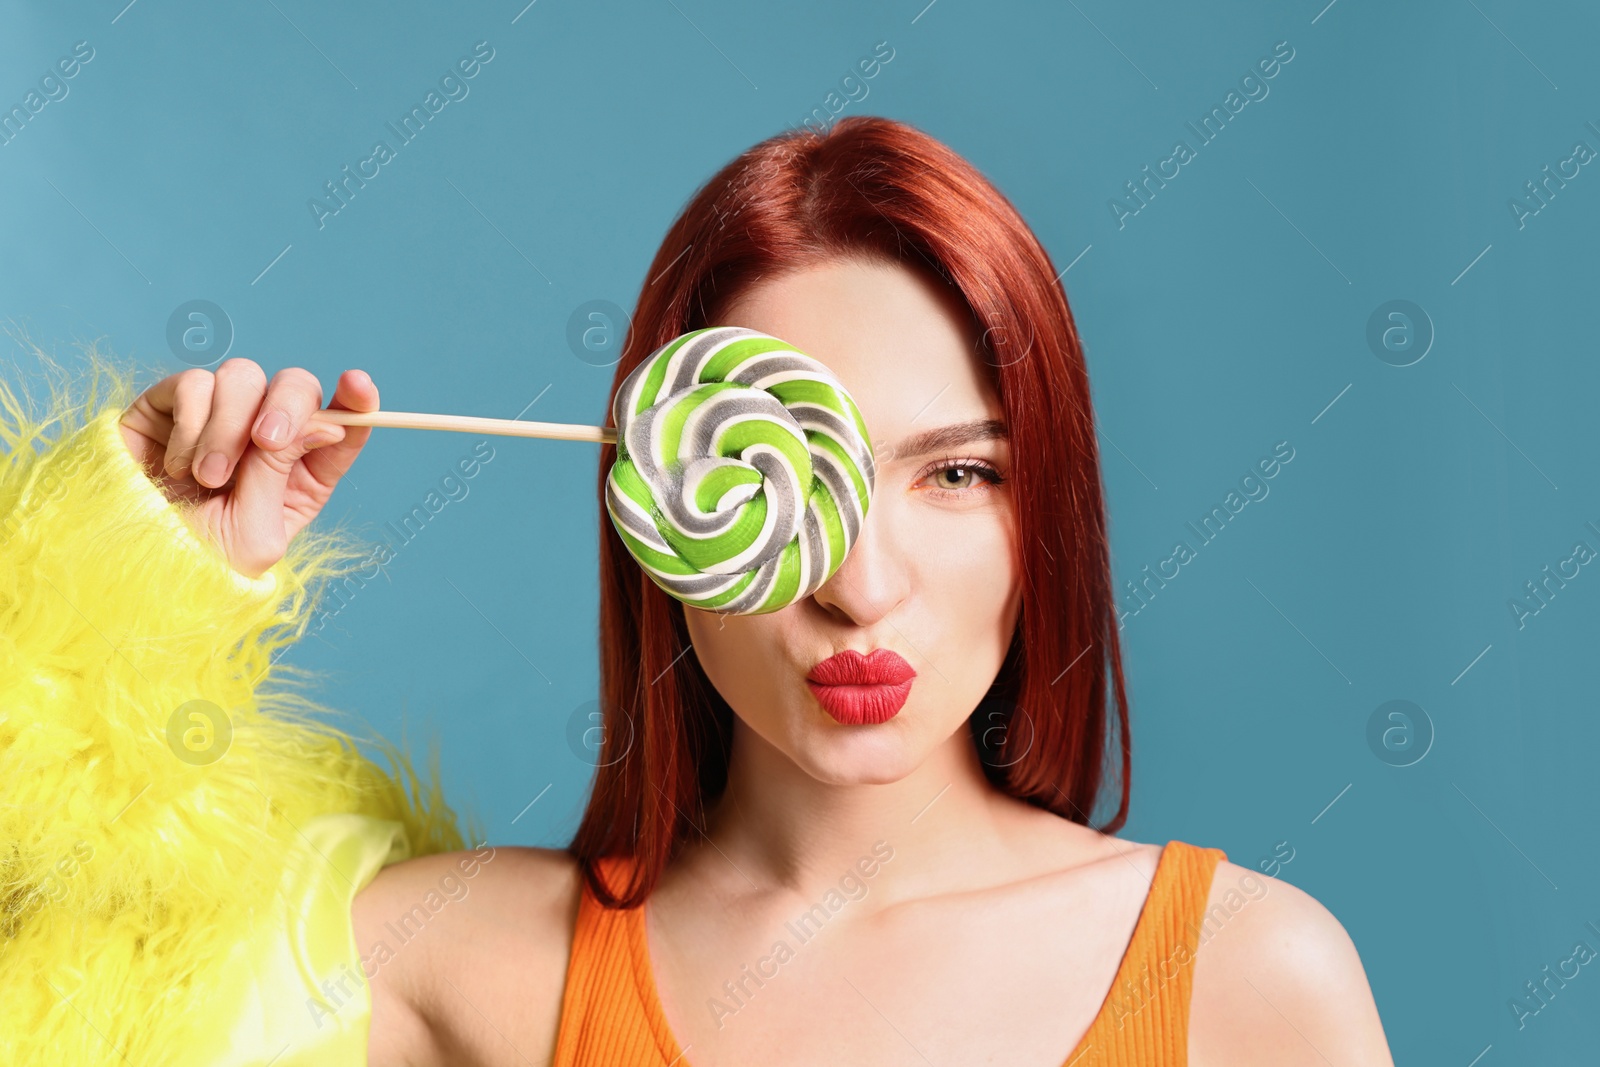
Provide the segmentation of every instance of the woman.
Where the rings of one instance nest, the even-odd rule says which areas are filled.
[[[255,959],[290,941],[316,942],[315,964],[276,972],[307,1001],[313,1026],[266,1009],[254,1060],[236,1042],[226,1062],[420,1064],[961,1064],[1390,1064],[1362,964],[1340,924],[1307,894],[1188,843],[1144,844],[1117,838],[1129,801],[1128,729],[1089,390],[1079,341],[1052,263],[1013,207],[963,159],[913,127],[876,117],[856,117],[759,143],[709,181],[670,229],[649,271],[613,385],[671,337],[705,325],[742,325],[780,337],[832,368],[859,404],[875,446],[876,492],[862,535],[835,575],[813,595],[770,615],[722,615],[685,606],[656,588],[601,521],[601,658],[605,740],[585,818],[568,849],[461,850],[436,796],[417,801],[360,758],[314,754],[357,785],[275,802],[327,865],[296,866],[294,839],[262,830],[298,909],[256,937]],[[230,360],[213,374],[190,369],[153,386],[117,418],[123,442],[227,567],[238,603],[292,605],[242,625],[243,665],[274,674],[270,656],[306,618],[307,590],[337,571],[337,543],[298,532],[319,512],[368,434],[311,420],[323,397],[313,375]],[[262,753],[276,736],[342,736],[282,730],[302,704],[261,686],[280,703],[248,721]],[[379,392],[364,372],[344,373],[332,406],[372,411]],[[1114,732],[1120,756],[1110,818],[1089,827],[1109,782],[1102,763]],[[261,980],[238,1003],[271,1002]],[[614,446],[601,453],[602,497]]]

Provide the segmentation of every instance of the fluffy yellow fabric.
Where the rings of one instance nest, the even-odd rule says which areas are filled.
[[[376,765],[306,692],[308,677],[272,659],[306,631],[322,584],[367,555],[353,537],[314,528],[295,539],[288,557],[260,579],[247,581],[192,529],[124,447],[116,421],[135,393],[130,375],[90,351],[88,369],[74,381],[52,372],[49,398],[41,405],[0,384],[0,780],[0,1064],[172,1064],[219,1027],[206,1008],[239,968],[237,946],[259,933],[280,895],[285,868],[313,848],[302,828],[328,814],[346,813],[393,821],[404,829],[411,855],[462,848],[462,838],[436,784],[422,785],[405,753],[375,737],[394,770]],[[210,701],[232,725],[231,744],[211,763],[186,751],[181,732],[204,720],[184,718],[169,742],[174,712],[194,700]]]

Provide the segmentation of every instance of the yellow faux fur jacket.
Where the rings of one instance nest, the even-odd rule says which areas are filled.
[[[0,384],[0,916],[0,1065],[199,1067],[364,1066],[371,999],[348,919],[352,898],[385,864],[413,855],[462,848],[462,838],[436,786],[422,785],[404,752],[374,737],[393,770],[382,769],[308,694],[307,676],[274,658],[304,633],[324,581],[368,553],[344,532],[307,529],[273,571],[253,581],[236,573],[189,525],[124,446],[117,420],[135,393],[130,374],[91,354],[89,369],[72,381],[53,373],[44,403]]]

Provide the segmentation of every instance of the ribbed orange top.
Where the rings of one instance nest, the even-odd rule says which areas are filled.
[[[1107,997],[1087,1032],[1064,1061],[1063,1067],[1179,1067],[1186,1064],[1188,1010],[1194,959],[1200,942],[1206,904],[1216,864],[1227,858],[1221,849],[1196,847],[1174,839],[1163,848],[1148,895]],[[644,909],[605,909],[583,885],[561,1011],[554,1067],[691,1067],[670,1029],[658,998],[647,946]],[[629,858],[609,857],[601,861],[601,873],[610,885],[620,886]]]

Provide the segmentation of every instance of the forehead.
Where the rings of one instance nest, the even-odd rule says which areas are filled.
[[[896,442],[908,431],[923,431],[949,422],[986,417],[1000,418],[1002,409],[976,352],[981,335],[960,296],[927,274],[896,264],[855,259],[837,259],[756,281],[728,306],[718,325],[740,325],[776,336],[826,365],[842,382],[862,411],[875,446]]]

